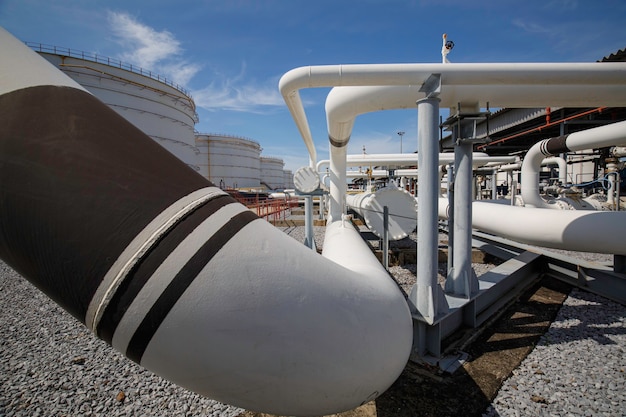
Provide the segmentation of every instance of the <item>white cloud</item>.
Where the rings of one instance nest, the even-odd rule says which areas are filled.
[[[120,56],[122,60],[134,65],[138,65],[144,69],[161,74],[179,84],[184,85],[200,70],[200,65],[191,64],[180,58],[183,52],[180,43],[173,34],[166,30],[158,31],[138,21],[127,13],[115,12],[108,12],[108,21],[113,33],[124,50]]]
[[[120,55],[120,59],[124,61],[162,75],[179,84],[185,86],[201,69],[200,65],[186,61],[183,56],[184,51],[179,40],[168,30],[159,31],[140,22],[129,14],[122,12],[109,12],[108,21],[112,31],[117,40],[124,50]],[[239,74],[234,77],[224,77],[217,73],[211,74],[210,78],[214,80],[206,87],[193,90],[191,93],[197,106],[209,110],[224,110],[260,113],[267,111],[267,107],[275,107],[284,106],[284,102],[278,90],[278,80],[270,80],[264,84],[259,84],[251,80],[245,80],[246,67],[244,63]]]
[[[250,80],[246,80],[246,66],[244,62],[239,73],[233,77],[229,77],[214,75],[214,81],[204,88],[192,91],[193,96],[197,106],[210,110],[226,110],[257,113],[263,113],[267,107],[280,107],[284,106],[284,101],[278,90],[278,80],[271,80],[263,84],[256,83]]]
[[[276,87],[264,86],[260,86],[249,84],[245,85],[235,85],[227,80],[220,82],[213,82],[208,86],[199,90],[191,91],[197,106],[210,110],[227,110],[244,112],[263,113],[263,108],[270,106],[275,107],[284,106],[284,102]]]
[[[533,22],[525,21],[521,19],[515,19],[512,23],[516,26],[528,33],[539,34],[551,34],[553,31],[546,27]]]

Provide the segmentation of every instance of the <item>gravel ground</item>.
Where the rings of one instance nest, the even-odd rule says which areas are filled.
[[[207,416],[236,417],[244,411],[194,394],[163,379],[135,364],[92,335],[86,328],[5,264],[0,261],[0,416],[46,417],[51,416]]]
[[[531,353],[504,383],[484,417],[509,416],[626,416],[626,307],[609,301],[597,295],[574,289],[564,303],[551,327]]]
[[[88,330],[7,266],[0,262],[0,416],[209,416],[236,417],[244,411],[193,394],[168,382],[136,365],[90,334]],[[528,416],[543,415],[560,416],[579,415],[626,416],[626,307],[619,305],[585,292],[574,290],[563,306],[556,320],[535,349],[504,384],[485,416]],[[414,276],[414,267],[408,266],[390,268],[395,278],[409,286]],[[303,227],[280,228],[301,243],[304,237]],[[314,227],[316,244],[322,248],[324,227]]]

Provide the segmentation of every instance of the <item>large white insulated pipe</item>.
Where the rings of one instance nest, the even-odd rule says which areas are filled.
[[[0,257],[113,347],[135,361],[171,381],[200,394],[251,410],[284,415],[324,415],[353,408],[383,393],[403,370],[412,348],[412,319],[405,298],[388,275],[372,267],[359,268],[358,264],[374,265],[373,255],[357,247],[359,240],[349,232],[326,231],[341,242],[342,256],[322,257],[270,225],[203,178],[112,110],[78,86],[4,30],[0,31],[0,115]],[[326,236],[327,246],[333,247],[332,236]]]
[[[542,199],[539,193],[539,173],[542,162],[546,157],[566,152],[570,152],[596,148],[601,148],[626,144],[626,120],[578,132],[541,141],[532,146],[527,153],[522,164],[521,175],[522,191],[521,195],[525,206],[543,208],[553,207]]]
[[[326,105],[331,158],[337,171],[334,179],[331,173],[329,221],[337,220],[342,213],[345,177],[345,158],[332,152],[347,153],[339,149],[347,146],[354,121],[354,115],[370,111],[413,106],[416,101],[427,97],[428,89],[421,88],[435,75],[440,78],[442,87],[438,95],[440,106],[453,107],[462,102],[476,103],[478,107],[490,105],[497,107],[526,107],[576,105],[586,106],[595,105],[593,100],[600,100],[604,106],[609,102],[621,103],[626,92],[626,80],[623,76],[626,65],[619,63],[604,63],[530,64],[518,63],[496,64],[382,64],[318,66],[296,68],[283,75],[279,83],[280,90],[309,152],[311,167],[315,166],[317,158],[314,143],[298,90],[303,88],[337,86],[358,86],[333,89],[327,98]]]
[[[417,205],[413,196],[405,190],[392,184],[374,192],[367,192],[355,194],[347,194],[346,199],[347,206],[355,211],[358,215],[362,217],[368,227],[374,234],[380,238],[384,238],[384,207],[388,207],[388,235],[390,240],[399,240],[404,238],[416,229],[417,225]]]
[[[623,106],[626,94],[625,63],[474,63],[418,64],[365,64],[312,66],[295,68],[282,76],[278,86],[309,152],[312,167],[317,161],[315,147],[299,92],[303,88],[343,86],[372,86],[370,97],[383,94],[398,102],[394,97],[409,98],[405,108],[413,108],[416,100],[426,97],[426,92],[420,91],[422,85],[434,74],[440,74],[443,87],[439,96],[442,107],[454,107],[460,102],[477,103],[481,107],[517,107],[567,106],[572,107],[607,106]],[[352,94],[346,91],[341,94]]]
[[[551,248],[575,251],[626,255],[626,243],[624,239],[626,232],[626,212],[602,211],[550,210],[513,206],[475,201],[472,205],[472,224],[473,228],[507,238],[517,242]],[[449,205],[447,199],[439,198],[439,217],[443,219],[447,218]]]

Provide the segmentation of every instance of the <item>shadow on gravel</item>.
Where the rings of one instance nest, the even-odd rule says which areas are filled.
[[[416,364],[409,363],[402,374],[389,390],[376,400],[376,417],[453,416],[481,416],[496,395],[502,383],[532,350],[540,338],[548,329],[572,287],[550,278],[544,278],[527,291],[497,319],[482,331],[475,341],[463,349],[470,355],[469,361],[452,375],[430,376]]]

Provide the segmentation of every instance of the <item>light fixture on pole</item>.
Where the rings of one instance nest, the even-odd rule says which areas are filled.
[[[403,131],[398,131],[397,133],[400,137],[400,153],[403,153],[402,148],[402,141],[403,135],[406,133]]]

